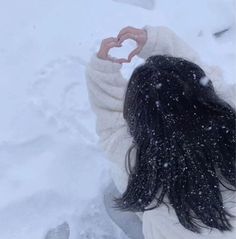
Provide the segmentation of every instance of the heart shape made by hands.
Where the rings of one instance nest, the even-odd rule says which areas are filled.
[[[109,54],[111,57],[116,59],[117,60],[126,60],[128,61],[129,56],[131,52],[137,48],[137,44],[134,40],[130,39],[126,39],[120,44],[123,46],[119,47],[114,47],[110,49]],[[128,51],[128,56],[127,54]]]

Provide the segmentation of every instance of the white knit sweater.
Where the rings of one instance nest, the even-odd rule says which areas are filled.
[[[96,126],[96,131],[99,137],[99,144],[106,154],[108,159],[112,161],[113,165],[111,169],[113,179],[119,191],[124,192],[126,188],[128,180],[128,176],[125,169],[125,154],[132,143],[132,139],[128,132],[127,125],[123,118],[123,103],[128,81],[122,77],[120,70],[123,65],[115,63],[97,58],[95,53],[86,69],[87,84],[91,106],[97,117]],[[201,66],[207,75],[212,81],[218,94],[234,106],[236,103],[236,84],[228,85],[224,83],[219,71],[217,68],[207,66],[201,62],[196,52],[173,32],[169,29],[165,27],[155,27],[147,26],[144,28],[147,32],[148,38],[146,43],[138,57],[145,59],[152,55],[169,55],[177,57],[181,57],[193,62]],[[204,234],[200,235],[195,234],[187,230],[179,223],[174,211],[172,210],[169,211],[164,205],[156,209],[142,213],[137,213],[143,222],[143,232],[146,239],[196,239],[200,238],[231,239],[236,238],[236,231],[222,234],[213,230],[209,235],[209,231],[204,231]],[[234,209],[229,210],[236,215],[236,208],[234,204]],[[235,193],[230,196],[236,203]],[[133,158],[136,153],[133,151]],[[236,226],[236,221],[233,225]]]

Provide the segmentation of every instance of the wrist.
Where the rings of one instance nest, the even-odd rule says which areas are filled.
[[[99,52],[98,51],[96,55],[99,59],[106,60],[107,58],[107,56],[103,53]]]
[[[142,58],[146,59],[153,54],[154,50],[158,40],[158,31],[156,27],[149,26],[145,26],[143,29],[145,32],[146,38],[143,46],[141,51],[139,52],[138,56]]]

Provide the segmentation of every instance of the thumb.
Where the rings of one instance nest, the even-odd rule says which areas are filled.
[[[135,49],[129,54],[128,59],[130,62],[131,60],[135,55],[139,54],[139,52],[140,52],[142,48],[140,47],[138,47]]]

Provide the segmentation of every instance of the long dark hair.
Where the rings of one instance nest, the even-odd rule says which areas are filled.
[[[230,222],[231,214],[225,209],[220,188],[224,188],[232,191],[236,189],[236,177],[235,154],[236,143],[235,134],[235,126],[236,114],[235,109],[219,97],[215,91],[211,80],[207,78],[203,70],[197,65],[181,58],[160,55],[148,58],[145,63],[134,70],[128,84],[124,102],[123,116],[127,123],[129,132],[133,139],[133,143],[127,153],[127,160],[129,175],[128,185],[121,198],[115,199],[116,205],[119,209],[136,212],[154,209],[164,202],[165,195],[169,204],[173,207],[180,222],[184,227],[194,232],[201,232],[201,227],[215,228],[221,231],[228,231],[232,229]],[[135,162],[131,162],[130,152],[136,148],[136,155]]]

